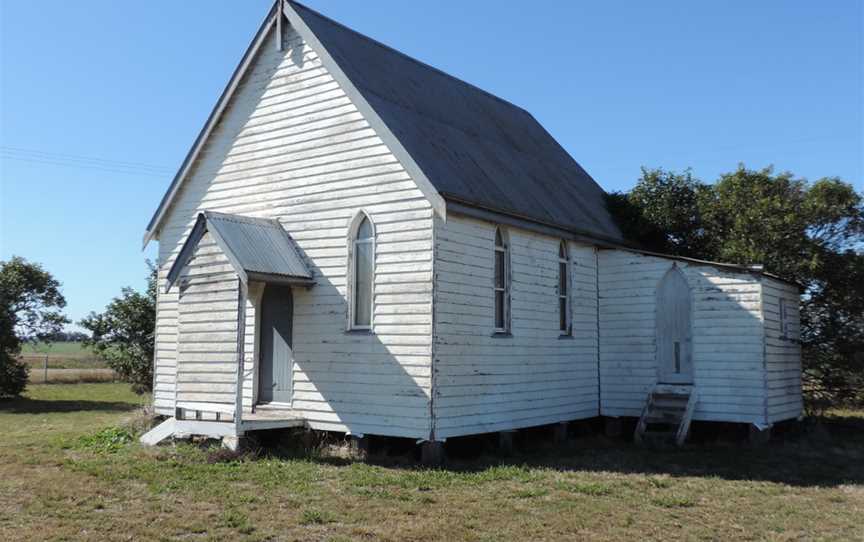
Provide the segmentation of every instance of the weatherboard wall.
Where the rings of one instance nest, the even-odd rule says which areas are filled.
[[[218,404],[224,409],[232,409],[235,402],[237,354],[238,305],[240,298],[239,282],[233,267],[208,232],[202,238],[195,248],[192,256],[183,269],[178,280],[172,287],[178,296],[178,322],[176,370],[176,399],[178,403],[199,403]]]
[[[763,280],[763,310],[765,326],[765,360],[768,421],[772,423],[798,417],[802,414],[802,410],[800,329],[800,297],[798,287],[766,276]],[[781,316],[781,299],[785,314]],[[781,320],[785,320],[785,328]]]
[[[598,412],[596,289],[595,250],[590,246],[569,242],[572,324],[572,335],[562,337],[559,328],[557,283],[559,239],[514,228],[508,228],[511,268],[511,332],[509,336],[494,336],[493,289],[495,224],[451,214],[446,221],[435,220],[435,261],[434,414],[436,439],[527,427],[596,416]]]
[[[764,423],[766,416],[761,283],[757,275],[620,250],[600,250],[599,255],[600,352],[601,414],[607,416],[640,416],[650,390],[658,380],[656,329],[657,287],[667,271],[675,264],[683,272],[690,288],[692,299],[692,342],[694,381],[698,396],[694,420]]]
[[[159,233],[160,273],[162,281],[201,209],[278,219],[293,237],[315,276],[314,288],[294,288],[294,407],[316,429],[423,438],[429,436],[431,383],[432,208],[415,183],[311,49],[288,24],[284,24],[284,51],[277,50],[274,31],[269,34],[173,203]],[[348,225],[362,208],[376,224],[374,332],[347,332],[347,267]],[[172,385],[177,337],[177,294],[159,295],[155,404],[161,413],[172,413]],[[249,364],[256,362],[254,300],[251,294],[246,327],[246,359]],[[246,366],[246,403],[251,404],[254,377]]]
[[[157,290],[154,365],[153,406],[157,414],[166,415],[173,415],[175,403],[177,350],[178,322],[178,299],[176,293],[165,293],[162,287],[165,283],[169,266],[160,263],[158,271],[158,286]]]

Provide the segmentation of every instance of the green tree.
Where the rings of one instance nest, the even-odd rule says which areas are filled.
[[[626,239],[637,242],[643,249],[675,255],[702,258],[715,254],[717,249],[712,237],[705,231],[703,216],[703,200],[710,199],[711,194],[706,185],[694,178],[690,170],[680,173],[658,169],[642,168],[642,174],[636,186],[629,193],[612,193],[607,196],[607,203]]]
[[[122,289],[121,295],[113,299],[102,314],[92,313],[78,323],[91,332],[91,337],[83,342],[102,358],[124,380],[130,383],[135,393],[143,393],[152,390],[155,337],[156,295],[157,281],[156,268],[148,262],[150,270],[146,290],[142,293],[128,287]]]
[[[67,303],[60,291],[60,283],[39,264],[29,262],[19,256],[14,256],[7,261],[0,261],[0,397],[17,396],[25,389],[27,378],[27,367],[19,358],[21,343],[45,340],[58,333],[68,321],[61,311]]]
[[[801,338],[806,391],[810,405],[864,400],[864,281],[864,208],[861,195],[850,185],[836,178],[824,178],[811,184],[788,173],[775,174],[772,169],[750,170],[742,165],[709,185],[694,180],[688,171],[683,174],[647,169],[631,192],[611,196],[613,203],[610,207],[628,238],[647,248],[702,259],[744,264],[761,263],[771,272],[801,285],[803,292]]]
[[[710,237],[717,240],[716,251],[712,256],[716,259],[736,263],[761,263],[772,272],[794,281],[807,280],[812,271],[814,242],[808,235],[808,226],[812,219],[805,206],[809,190],[806,181],[795,179],[788,173],[776,175],[769,169],[754,171],[740,167],[735,172],[723,175],[708,191],[710,195],[701,202],[705,227]]]

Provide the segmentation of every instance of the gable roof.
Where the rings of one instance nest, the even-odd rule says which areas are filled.
[[[204,211],[198,217],[179,254],[168,273],[166,285],[166,291],[175,283],[183,268],[191,258],[195,248],[203,237],[208,231],[231,263],[241,280],[246,284],[251,280],[308,285],[314,284],[312,274],[300,254],[293,240],[276,219],[264,219]]]
[[[604,192],[588,174],[527,111],[356,32],[296,2],[278,0],[240,64],[247,64],[275,20],[281,20],[282,14],[321,57],[322,61],[401,162],[442,215],[441,197],[460,209],[475,208],[515,217],[603,241],[620,242],[624,241],[605,205]],[[148,226],[145,243],[152,237],[197,153],[195,146]],[[244,69],[238,69],[207,125],[216,123]],[[203,145],[206,134],[196,142],[196,147]]]
[[[590,176],[527,111],[354,31],[296,2],[288,1],[354,85],[394,134],[443,197],[603,238],[621,240],[621,235],[606,208],[603,191]]]

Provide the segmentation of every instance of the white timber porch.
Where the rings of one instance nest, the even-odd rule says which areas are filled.
[[[240,410],[239,415],[235,415],[235,409],[230,405],[185,402],[178,404],[174,417],[169,418],[140,437],[140,442],[146,445],[155,445],[168,438],[185,438],[197,436],[216,439],[241,437],[250,432],[255,431],[303,427],[307,424],[303,417],[290,408],[257,408],[251,413],[244,413]]]
[[[235,427],[234,435],[239,436],[249,431],[298,427],[305,425],[304,419],[297,413],[288,407],[275,407],[268,405],[257,405],[253,412],[240,412],[239,419],[235,419],[235,410],[231,405],[185,402],[179,402],[173,419],[183,422],[205,422],[219,424],[229,424]]]
[[[261,368],[270,368],[270,390],[273,386],[275,330],[272,335],[269,362],[262,363],[258,351],[265,339],[260,321],[261,294],[272,286],[287,294],[287,301],[281,297],[275,300],[283,311],[287,307],[287,323],[278,330],[280,369],[291,366],[291,287],[311,288],[316,282],[288,232],[276,220],[202,211],[199,215],[170,270],[165,284],[165,293],[176,289],[179,295],[173,416],[143,436],[140,442],[153,445],[168,437],[200,436],[235,440],[248,432],[305,426],[306,422],[290,405],[290,392],[277,396],[258,395],[264,373]]]

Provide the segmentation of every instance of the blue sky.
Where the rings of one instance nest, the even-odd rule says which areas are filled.
[[[750,168],[771,165],[810,179],[837,175],[864,191],[864,1],[789,1],[521,2],[501,0],[428,2],[307,0],[308,5],[345,24],[530,110],[606,190],[626,190],[634,184],[642,165],[680,170],[691,166],[698,177],[710,181],[744,161]],[[126,285],[144,286],[144,258],[155,255],[154,246],[141,253],[143,229],[266,11],[271,0],[219,0],[123,2],[100,0],[0,0],[0,259],[16,254],[44,264],[63,284],[70,316],[77,320],[92,310],[99,310]]]

